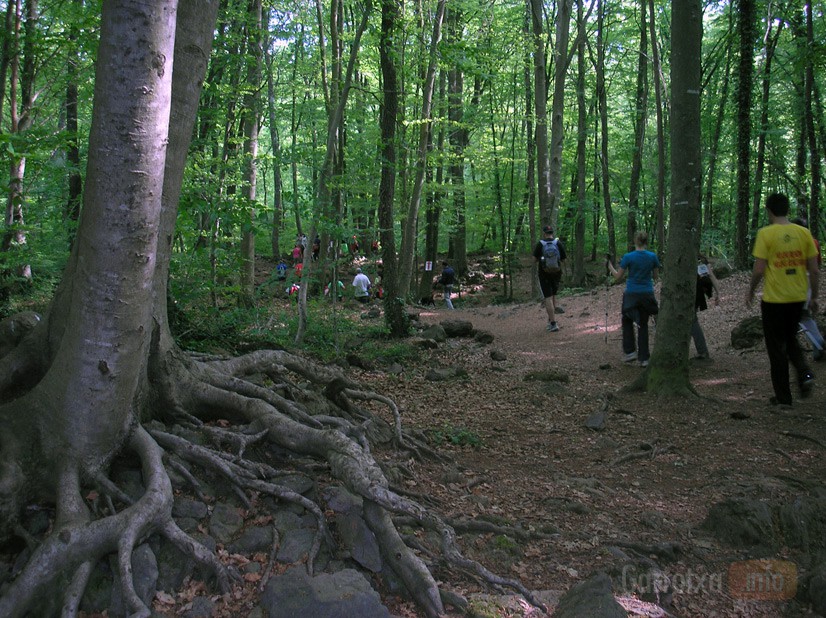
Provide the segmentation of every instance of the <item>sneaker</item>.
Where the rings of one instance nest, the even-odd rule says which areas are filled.
[[[649,367],[648,366],[649,362],[648,360],[644,360],[639,362],[639,366],[643,368]]]
[[[548,331],[552,332],[556,332],[560,330],[558,325],[556,321],[549,323],[548,327]]]
[[[792,409],[792,402],[785,403],[781,403],[778,398],[773,396],[769,400],[770,405],[778,408],[784,410]]]
[[[799,385],[801,398],[807,398],[811,395],[814,385],[814,376],[810,373],[806,373],[801,379]]]
[[[633,351],[622,356],[622,362],[631,362],[637,359],[637,352]]]
[[[693,360],[697,361],[701,361],[710,360],[710,358],[709,354],[698,354],[693,357]]]

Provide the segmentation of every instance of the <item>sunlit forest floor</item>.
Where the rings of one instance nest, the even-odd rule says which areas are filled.
[[[444,513],[522,524],[526,529],[557,529],[558,537],[526,543],[480,536],[464,548],[491,568],[522,579],[530,589],[562,592],[601,569],[613,575],[619,597],[648,586],[645,569],[624,573],[615,548],[674,544],[676,553],[670,562],[650,555],[674,584],[672,594],[658,596],[675,616],[801,616],[810,610],[792,600],[747,600],[726,585],[729,568],[754,555],[720,542],[699,528],[712,505],[730,497],[754,498],[777,506],[823,486],[826,475],[826,363],[811,364],[818,381],[812,396],[779,413],[767,403],[771,393],[768,359],[762,342],[750,350],[733,349],[730,332],[743,318],[759,314],[759,302],[747,309],[744,303],[748,274],[740,273],[721,279],[721,301],[700,316],[712,359],[691,362],[691,380],[699,396],[675,400],[621,392],[643,369],[620,362],[620,305],[622,286],[604,286],[561,298],[560,332],[546,332],[546,315],[530,292],[530,269],[524,268],[517,281],[514,295],[526,300],[514,305],[474,306],[447,312],[438,298],[436,308],[422,309],[421,320],[431,324],[447,319],[468,320],[495,336],[489,346],[451,338],[419,366],[407,366],[402,374],[354,370],[357,377],[396,399],[406,425],[427,430],[443,439],[443,447],[456,458],[457,468],[422,463],[408,489],[435,498]],[[431,382],[423,376],[433,366],[462,367],[468,376],[451,382]],[[805,560],[783,545],[770,558],[800,561],[799,578],[805,577]],[[607,419],[603,431],[587,429],[586,419],[603,408]],[[562,374],[557,381],[530,380],[538,371]],[[468,590],[477,588],[474,582],[454,573],[456,580]],[[491,349],[503,351],[506,361],[491,360]]]

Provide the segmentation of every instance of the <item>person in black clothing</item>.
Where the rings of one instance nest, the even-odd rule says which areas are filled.
[[[695,298],[695,311],[694,320],[691,327],[691,334],[697,353],[694,359],[701,360],[710,359],[709,352],[702,328],[699,322],[698,313],[708,309],[707,298],[714,297],[715,305],[719,305],[719,291],[718,282],[704,255],[700,255],[698,259],[696,291]]]
[[[560,239],[554,237],[554,229],[550,226],[544,226],[543,231],[544,237],[536,244],[533,254],[538,266],[539,282],[543,298],[543,302],[548,318],[547,330],[553,332],[559,331],[559,327],[555,318],[555,313],[562,313],[562,309],[556,307],[556,299],[562,275],[561,264],[567,257],[564,245]],[[544,243],[554,243],[559,251],[560,270],[556,273],[547,273],[542,266],[542,259],[544,252]]]
[[[450,310],[454,310],[451,298],[453,286],[455,282],[455,272],[450,266],[448,262],[444,261],[442,263],[443,269],[438,282],[443,286],[443,296],[446,306]]]

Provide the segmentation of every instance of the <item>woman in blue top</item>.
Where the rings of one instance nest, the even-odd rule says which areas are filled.
[[[650,356],[648,341],[648,317],[658,313],[658,307],[654,291],[654,281],[661,266],[657,255],[647,249],[648,239],[647,232],[638,232],[635,236],[635,250],[625,254],[622,258],[618,270],[608,261],[609,270],[616,280],[620,281],[627,272],[626,288],[623,295],[622,316],[623,362],[630,362],[638,359],[641,366],[646,367]],[[637,340],[635,349],[634,327],[637,323]]]

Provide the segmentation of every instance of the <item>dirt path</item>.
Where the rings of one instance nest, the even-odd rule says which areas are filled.
[[[532,589],[563,591],[600,569],[623,581],[616,549],[626,544],[676,543],[681,550],[675,560],[660,566],[673,577],[721,576],[745,554],[705,536],[698,528],[711,505],[725,498],[747,497],[776,502],[795,498],[805,484],[821,485],[826,475],[826,449],[814,441],[826,442],[826,364],[813,365],[818,381],[812,398],[796,402],[793,410],[779,415],[766,404],[770,394],[768,361],[762,344],[746,352],[731,348],[730,331],[745,317],[759,310],[743,306],[747,277],[743,274],[721,280],[721,303],[700,315],[713,359],[692,364],[691,377],[700,397],[689,399],[665,399],[620,391],[643,369],[620,362],[619,285],[561,299],[560,333],[545,331],[545,315],[538,302],[447,311],[422,311],[421,320],[432,324],[448,318],[470,320],[476,329],[488,331],[496,338],[489,347],[451,339],[431,355],[427,365],[464,367],[468,377],[450,382],[428,382],[424,377],[427,367],[411,368],[400,376],[368,373],[361,377],[397,400],[407,426],[440,431],[443,437],[480,439],[481,447],[445,445],[457,459],[459,470],[421,463],[419,479],[408,488],[437,498],[442,512],[508,521],[529,529],[559,532],[554,538],[514,545],[484,536],[464,549],[505,575],[518,576]],[[730,595],[726,586],[703,586],[673,594],[672,611],[681,616],[765,616],[800,615],[801,607],[775,601],[744,602]],[[526,380],[531,371],[560,371],[567,380],[551,382]],[[584,426],[589,415],[605,408],[606,429],[594,432]],[[504,351],[506,361],[491,360],[491,349]],[[776,556],[795,560],[793,551]],[[628,586],[639,582],[629,575]]]

